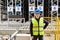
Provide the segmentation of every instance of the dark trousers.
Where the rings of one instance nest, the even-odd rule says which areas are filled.
[[[32,40],[38,40],[36,39],[40,40],[43,40],[43,36],[34,36]]]

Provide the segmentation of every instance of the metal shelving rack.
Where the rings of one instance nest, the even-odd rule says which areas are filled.
[[[0,23],[1,21],[1,3],[0,5]]]
[[[35,0],[31,0],[27,1],[29,2],[29,20],[31,20],[31,19],[34,14],[35,6]]]
[[[50,33],[55,32],[53,34],[55,33],[55,40],[58,40],[60,38],[57,36],[60,35],[60,34],[58,34],[58,32],[55,31],[59,31],[59,30],[55,30],[59,28],[59,26],[56,26],[57,25],[57,22],[59,22],[59,21],[57,21],[59,17],[58,16],[59,14],[58,14],[58,10],[60,7],[58,6],[58,2],[60,2],[60,1],[56,0],[57,2],[56,5],[54,5],[55,3],[54,3],[55,1],[51,0],[51,17],[50,17],[51,18],[51,22],[49,26],[50,28],[47,28],[46,30],[49,30],[49,31],[45,31]],[[8,10],[7,10],[7,20],[6,21],[8,21],[7,28],[3,28],[3,30],[16,30],[16,32],[12,34],[13,38],[12,40],[14,40],[14,38],[15,36],[24,36],[25,35],[25,36],[29,36],[30,37],[30,34],[22,34],[22,35],[21,34],[18,34],[18,31],[20,31],[21,32],[23,30],[23,32],[22,33],[24,33],[25,30],[28,31],[29,29],[24,29],[25,27],[27,28],[26,26],[28,26],[29,27],[29,24],[27,23],[25,24],[25,23],[24,24],[22,23],[19,26],[23,27],[24,26],[24,28],[19,28],[19,27],[9,27],[9,21],[10,21],[10,19],[13,19],[12,21],[14,21],[15,20],[15,18],[9,18],[9,13]],[[34,10],[35,10],[36,7],[35,6],[35,0],[30,0],[28,1],[29,2],[29,5],[28,6],[29,6],[29,9],[31,7],[32,9],[35,9],[31,11],[31,9],[29,10],[29,21],[30,21],[31,17],[30,17],[32,13],[34,13]],[[39,0],[37,0],[37,6],[43,6],[43,9],[44,9],[44,0],[42,0],[42,3],[40,4],[38,3]],[[13,3],[13,0],[11,0],[12,1],[12,6],[14,10],[14,8],[16,8],[16,0],[15,0],[15,6],[13,6],[14,3]],[[57,6],[57,11],[55,7],[55,10],[52,10],[52,6],[55,6],[56,7]],[[8,9],[8,5],[10,2],[8,2],[8,0],[7,0],[7,9]],[[44,10],[42,10],[42,16],[44,16]],[[16,15],[16,9],[15,9],[15,15]],[[12,10],[12,15],[14,15]],[[0,17],[1,17],[1,13],[0,13]],[[13,34],[17,34],[15,36]],[[49,17],[47,17],[47,20]],[[53,26],[55,27],[53,28]],[[2,30],[1,28],[0,30]],[[9,38],[9,40],[11,39]],[[54,24],[51,24],[54,23]],[[41,5],[41,4],[43,4]],[[31,12],[33,12],[31,13]],[[0,21],[2,21],[0,20]],[[51,30],[53,30],[51,31]],[[21,1],[21,0],[20,1]],[[22,7],[23,8],[23,7]],[[37,7],[38,8],[38,7]],[[1,18],[0,18],[1,19]],[[56,21],[57,21],[57,22]],[[57,34],[56,34],[57,33]],[[49,34],[48,34],[49,35]]]
[[[56,18],[58,18],[58,0],[51,0],[51,24],[52,28],[55,24],[56,26]],[[52,30],[57,30],[55,28],[57,27],[55,26],[56,27]],[[53,21],[54,23],[53,25],[52,23]],[[55,2],[56,2],[56,3],[55,4]]]

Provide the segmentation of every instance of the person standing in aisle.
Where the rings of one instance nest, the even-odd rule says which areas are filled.
[[[33,40],[37,40],[38,37],[39,40],[43,40],[44,30],[48,25],[48,21],[47,20],[43,20],[45,19],[41,16],[41,11],[38,9],[37,9],[33,12],[35,12],[34,15],[34,16],[31,21],[30,27],[30,31],[32,39]],[[44,24],[45,22],[45,26]]]

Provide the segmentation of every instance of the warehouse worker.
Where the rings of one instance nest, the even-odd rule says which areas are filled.
[[[37,40],[38,37],[39,40],[43,40],[44,30],[48,25],[48,22],[47,21],[42,18],[44,17],[41,17],[41,11],[38,9],[37,9],[33,12],[35,12],[34,15],[34,16],[31,21],[30,27],[30,31],[32,39],[33,40]],[[45,22],[45,26],[44,24]]]

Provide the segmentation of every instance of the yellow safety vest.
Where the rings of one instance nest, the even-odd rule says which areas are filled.
[[[32,27],[33,33],[33,35],[44,35],[44,31],[43,27],[44,25],[43,18],[42,16],[39,20],[39,26],[37,20],[34,18],[32,18],[33,28]]]

